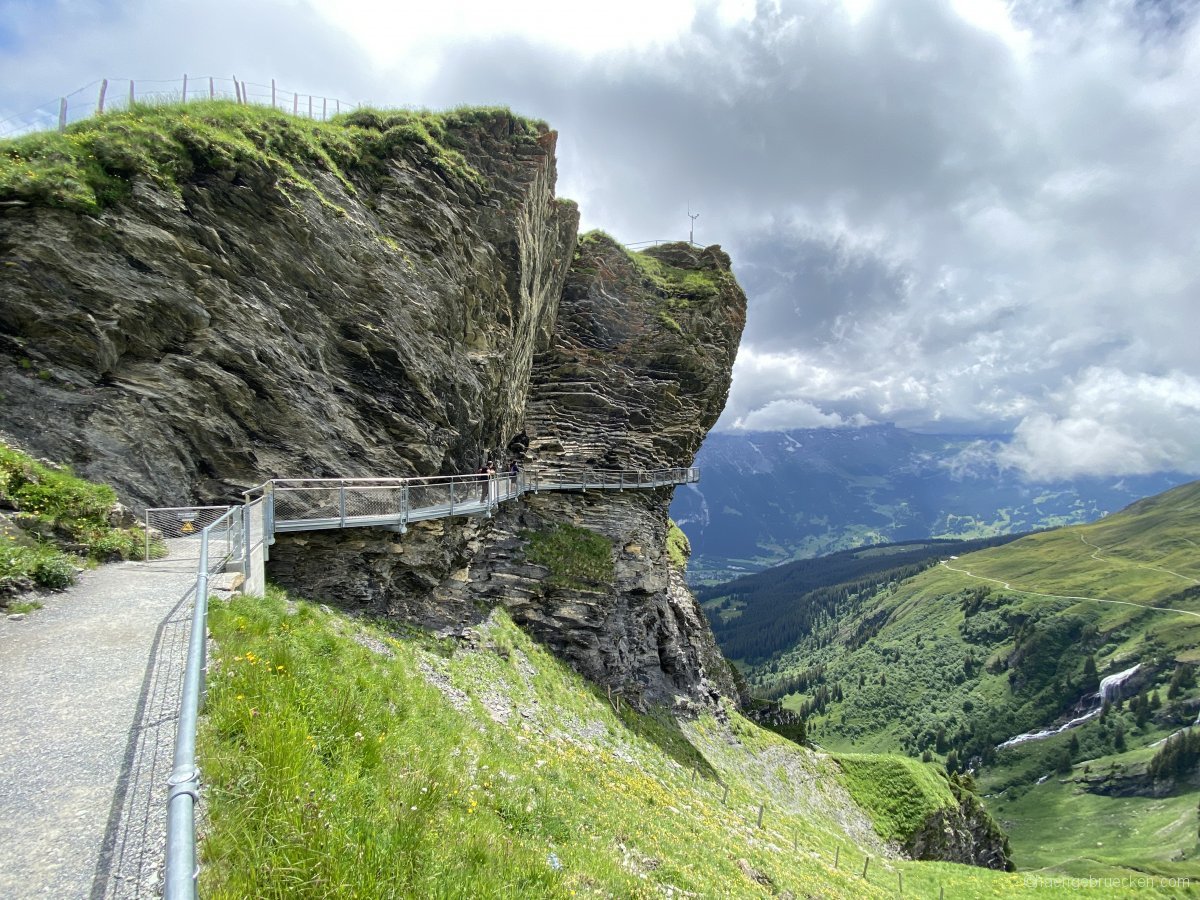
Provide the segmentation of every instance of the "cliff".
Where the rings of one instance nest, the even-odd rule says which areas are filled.
[[[444,114],[360,111],[331,123],[312,123],[232,103],[134,109],[12,143],[0,160],[0,392],[0,432],[40,455],[71,463],[82,475],[112,484],[134,506],[237,500],[239,491],[272,476],[436,475],[474,471],[488,453],[520,454],[524,467],[621,469],[688,465],[724,404],[746,304],[724,252],[675,244],[634,255],[601,234],[576,241],[577,211],[555,197],[555,132],[503,110],[463,110]],[[639,702],[705,699],[733,688],[708,626],[664,550],[670,490],[532,497],[489,518],[414,525],[406,536],[375,529],[280,536],[267,573],[299,593],[353,609],[462,633],[497,604],[587,675]],[[587,579],[575,571],[581,559],[595,563]]]

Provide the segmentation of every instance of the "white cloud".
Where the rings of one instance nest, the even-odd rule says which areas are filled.
[[[593,4],[447,2],[427,5],[292,0],[250,5],[214,0],[203,10],[142,0],[115,2],[11,3],[0,26],[0,116],[105,76],[175,77],[178,70],[231,73],[354,100],[417,106],[504,102],[560,129],[560,192],[580,201],[585,222],[629,240],[686,236],[688,202],[698,212],[696,239],[725,245],[751,298],[748,325],[723,426],[792,427],[889,420],[917,428],[1017,432],[1008,462],[1032,473],[1194,468],[1200,437],[1188,410],[1199,367],[1191,326],[1200,297],[1199,245],[1194,220],[1200,197],[1200,33],[1195,3],[1047,0],[712,0]],[[1109,400],[1081,406],[1089,384],[1110,388]]]
[[[1022,419],[1016,428],[1013,443],[998,452],[999,462],[1019,469],[1035,481],[1091,475],[1137,475],[1172,469],[1200,475],[1200,379],[1177,371],[1163,376],[1133,374],[1093,367],[1048,398],[1044,408]]]

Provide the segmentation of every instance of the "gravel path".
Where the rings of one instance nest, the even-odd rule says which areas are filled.
[[[45,607],[16,622],[0,617],[0,897],[10,900],[25,898],[116,898],[157,896],[165,831],[165,798],[162,785],[169,773],[195,575],[194,561],[153,564],[119,563],[84,572],[71,590],[43,598]]]

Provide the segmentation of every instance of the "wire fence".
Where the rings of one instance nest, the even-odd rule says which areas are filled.
[[[243,81],[234,76],[184,76],[179,79],[163,80],[99,79],[63,96],[22,112],[5,112],[0,121],[0,138],[9,138],[35,131],[57,129],[62,132],[69,125],[99,114],[130,108],[133,104],[169,104],[221,99],[240,103],[268,106],[294,115],[322,121],[357,108],[357,104],[335,98],[287,90],[271,79],[269,84]]]

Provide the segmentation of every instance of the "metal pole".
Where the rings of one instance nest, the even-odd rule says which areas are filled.
[[[146,563],[150,563],[150,517],[149,508],[147,508],[145,512],[145,551],[144,560]]]
[[[403,486],[402,495],[401,524],[406,526],[408,521],[410,509],[409,486],[407,482]]]
[[[197,896],[194,819],[194,810],[198,797],[200,778],[195,763],[195,743],[198,714],[201,703],[205,656],[210,526],[202,530],[199,567],[187,661],[183,684],[180,717],[178,722],[172,772],[168,780],[167,839],[167,853],[164,889],[164,900],[193,900]]]
[[[241,506],[241,510],[243,537],[243,570],[245,583],[249,583],[251,576],[251,548],[252,544],[251,531],[251,524],[252,518],[248,504]]]
[[[341,482],[339,486],[339,504],[341,523],[342,528],[346,528],[346,487],[344,482]]]
[[[449,512],[450,516],[453,516],[454,510],[455,497],[454,488],[455,481],[451,480],[450,485],[450,507]]]

